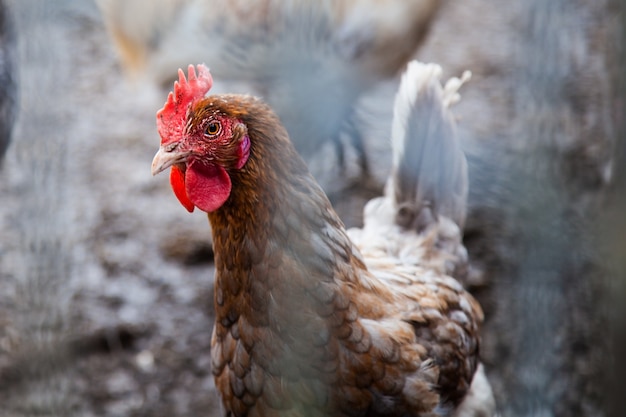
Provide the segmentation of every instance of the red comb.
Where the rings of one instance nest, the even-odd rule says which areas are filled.
[[[208,68],[201,64],[197,66],[198,72],[197,76],[193,65],[188,65],[188,81],[182,69],[178,69],[179,80],[174,83],[174,91],[169,93],[167,100],[163,108],[158,111],[156,115],[157,121],[157,129],[161,137],[161,144],[163,145],[180,140],[186,121],[187,110],[192,102],[203,97],[209,91],[212,86],[213,80]]]

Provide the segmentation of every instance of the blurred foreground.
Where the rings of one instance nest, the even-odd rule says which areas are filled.
[[[187,214],[172,196],[166,179],[150,177],[150,162],[159,143],[153,118],[166,93],[148,82],[127,83],[96,7],[91,1],[14,1],[9,2],[18,36],[20,112],[0,178],[0,415],[188,416],[221,414],[210,371],[209,344],[212,321],[212,271],[209,228],[203,213]],[[502,416],[620,416],[623,408],[610,388],[611,370],[620,371],[611,353],[619,347],[624,288],[626,164],[624,92],[623,14],[617,1],[514,1],[504,7],[494,0],[445,3],[416,56],[423,61],[441,64],[446,78],[470,68],[474,78],[462,89],[463,101],[454,109],[470,163],[470,208],[465,238],[473,263],[469,286],[482,303],[487,316],[482,353]],[[387,173],[392,102],[397,83],[395,79],[376,88],[360,99],[358,129],[363,136],[378,190]],[[333,146],[325,146],[311,162],[312,170],[332,196],[346,224],[359,224],[363,200],[372,195],[372,185],[361,183],[353,165],[344,173],[337,165]]]

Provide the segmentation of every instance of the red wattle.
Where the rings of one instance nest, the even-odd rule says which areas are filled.
[[[229,198],[232,184],[229,176],[225,169],[218,165],[206,165],[197,161],[193,161],[188,164],[185,176],[185,182],[186,194],[194,205],[205,212],[211,212],[220,208],[226,201]]]
[[[185,172],[175,165],[171,169],[170,177],[170,181],[173,191],[175,195],[183,206],[190,212],[194,212],[194,205],[188,196],[185,186]]]

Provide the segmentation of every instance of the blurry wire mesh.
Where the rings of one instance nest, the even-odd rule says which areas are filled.
[[[600,30],[583,17],[588,15],[605,16],[607,4],[561,1],[531,1],[525,3],[516,25],[523,36],[515,46],[511,68],[512,114],[503,140],[474,161],[475,180],[469,190],[478,199],[490,194],[481,184],[498,191],[499,207],[481,207],[479,200],[470,227],[474,221],[492,231],[490,245],[501,259],[491,265],[501,269],[494,271],[493,293],[497,306],[486,331],[493,350],[485,355],[497,361],[498,372],[493,382],[503,415],[528,416],[604,415],[608,396],[603,387],[608,375],[606,371],[609,339],[605,333],[608,318],[606,308],[606,261],[596,249],[596,232],[603,209],[601,196],[611,180],[611,150],[616,139],[612,114],[611,54],[615,54],[618,24],[614,19]],[[608,41],[601,46],[592,42],[594,36]]]
[[[17,60],[20,64],[13,75],[19,79],[20,110],[14,134],[14,158],[20,169],[19,186],[22,197],[19,205],[14,207],[10,220],[14,227],[13,234],[5,236],[4,244],[20,255],[2,259],[3,269],[10,267],[11,273],[2,277],[5,289],[0,296],[5,324],[5,360],[9,358],[9,366],[2,369],[0,397],[6,412],[30,414],[39,408],[60,414],[68,414],[74,404],[72,383],[69,374],[60,373],[68,362],[63,347],[67,341],[70,294],[66,289],[71,278],[71,260],[69,254],[71,239],[70,207],[65,204],[65,180],[68,150],[64,134],[67,130],[71,109],[62,102],[66,89],[71,88],[70,68],[64,65],[67,61],[65,54],[71,49],[63,45],[63,39],[49,22],[53,19],[63,18],[50,3],[4,2],[12,8],[4,11],[13,19],[17,28],[29,27],[28,35],[18,29],[17,44]]]

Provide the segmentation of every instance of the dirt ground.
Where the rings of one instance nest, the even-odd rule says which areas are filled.
[[[150,162],[158,146],[154,115],[166,97],[165,92],[146,83],[131,83],[124,77],[95,5],[90,1],[66,0],[51,2],[30,0],[10,2],[18,24],[21,102],[15,137],[0,174],[0,416],[188,416],[221,414],[210,370],[213,266],[208,222],[202,213],[188,214],[173,197],[166,177],[151,177]],[[470,68],[474,75],[455,111],[471,165],[470,214],[466,234],[474,270],[470,287],[482,302],[487,316],[482,354],[503,415],[608,416],[603,385],[608,367],[606,334],[605,271],[592,239],[587,239],[595,214],[601,212],[604,193],[612,177],[615,93],[612,86],[617,19],[608,2],[554,0],[544,7],[540,1],[521,1],[470,0],[446,3],[417,58],[442,64],[446,78]],[[329,148],[310,164],[348,225],[359,224],[361,204],[382,186],[389,164],[388,136],[392,101],[397,79],[375,88],[363,101],[363,115],[376,113],[377,126],[371,127],[364,115],[363,128],[377,184],[362,185],[353,174],[341,176]]]

